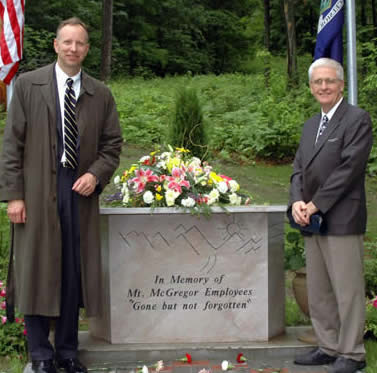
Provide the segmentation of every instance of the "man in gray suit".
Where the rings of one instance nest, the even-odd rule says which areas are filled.
[[[331,364],[328,371],[332,373],[353,373],[365,367],[365,351],[363,343],[363,334],[365,318],[365,297],[363,271],[363,236],[366,226],[365,170],[372,144],[372,129],[370,115],[360,108],[348,104],[343,98],[344,82],[344,74],[342,66],[332,59],[322,58],[315,61],[309,68],[310,91],[321,106],[321,112],[310,119],[304,125],[299,147],[294,162],[291,180],[289,207],[295,222],[303,227],[310,224],[311,216],[316,213],[322,215],[327,227],[326,234],[317,234],[305,235],[305,242],[308,284],[309,306],[312,324],[318,340],[318,348],[296,358],[294,363],[302,365],[318,365]]]

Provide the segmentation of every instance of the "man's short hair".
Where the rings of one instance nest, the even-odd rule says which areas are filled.
[[[311,81],[312,74],[314,69],[318,67],[328,67],[333,68],[336,70],[336,74],[338,79],[344,81],[344,72],[343,68],[341,64],[335,60],[328,58],[319,58],[312,63],[308,71],[309,81]]]
[[[87,34],[88,40],[89,42],[89,32],[88,27],[80,18],[76,17],[74,17],[61,21],[57,28],[56,33],[56,37],[58,40],[60,30],[64,27],[68,25],[72,25],[75,26],[79,25],[79,26],[83,27]]]

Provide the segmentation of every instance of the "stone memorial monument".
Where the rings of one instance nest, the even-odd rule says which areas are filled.
[[[285,206],[243,206],[224,209],[215,207],[210,217],[194,216],[177,209],[162,208],[152,211],[148,208],[106,208],[101,210],[103,267],[102,272],[103,316],[91,319],[89,329],[92,336],[100,338],[114,344],[143,343],[232,342],[266,341],[285,332],[284,237],[284,226]]]

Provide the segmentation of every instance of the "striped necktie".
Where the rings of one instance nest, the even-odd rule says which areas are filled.
[[[78,163],[77,158],[77,150],[78,130],[76,120],[76,102],[75,93],[72,87],[73,83],[73,79],[69,78],[66,80],[67,86],[65,93],[64,100],[64,138],[65,162],[64,166],[70,168],[75,169]]]
[[[322,135],[324,131],[327,127],[329,120],[327,116],[325,114],[322,119],[320,127],[318,136],[321,136]]]

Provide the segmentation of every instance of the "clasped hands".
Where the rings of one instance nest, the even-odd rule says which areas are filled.
[[[94,191],[96,187],[97,181],[96,176],[90,173],[86,173],[76,180],[72,187],[72,190],[83,196],[87,197],[91,195]],[[16,224],[21,223],[25,223],[27,217],[26,212],[26,208],[24,200],[12,200],[8,202],[7,214],[11,222]]]
[[[308,204],[303,201],[297,201],[293,203],[292,208],[292,215],[296,223],[300,225],[301,226],[305,226],[310,224],[310,217],[319,210],[313,203],[311,200]]]

